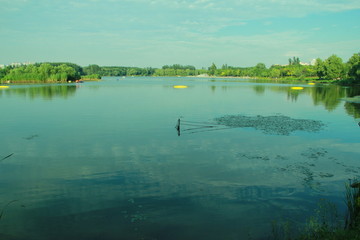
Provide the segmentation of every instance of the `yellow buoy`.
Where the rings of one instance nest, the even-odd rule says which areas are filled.
[[[177,85],[173,86],[173,88],[188,88],[188,86],[184,85]]]
[[[292,90],[301,90],[305,88],[302,87],[291,87]]]
[[[0,86],[0,89],[4,89],[9,88],[9,86]]]
[[[315,83],[311,82],[309,82],[308,85],[315,85]]]

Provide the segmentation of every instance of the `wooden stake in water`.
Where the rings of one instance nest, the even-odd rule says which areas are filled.
[[[180,135],[180,118],[179,118],[175,127],[177,129],[178,135],[179,137]]]

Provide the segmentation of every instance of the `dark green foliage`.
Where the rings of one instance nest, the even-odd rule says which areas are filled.
[[[4,68],[0,68],[0,79],[2,79],[7,73],[5,68],[3,69]]]
[[[97,74],[101,76],[150,76],[154,75],[156,69],[152,68],[146,68],[132,67],[112,66],[105,66],[101,67],[97,65],[93,64],[83,68],[85,74],[88,75]]]
[[[240,77],[263,78],[269,78],[289,80],[304,80],[308,81],[319,80],[328,82],[333,81],[343,84],[360,84],[360,52],[352,56],[345,65],[340,57],[333,55],[323,61],[320,58],[316,59],[315,65],[306,65],[300,62],[298,57],[289,58],[289,65],[273,65],[268,69],[264,63],[259,63],[253,67],[235,67],[224,64],[219,69],[213,62],[210,67],[206,68],[198,69],[191,65],[183,65],[179,64],[165,65],[161,68],[145,68],[133,67],[111,66],[101,66],[93,64],[83,68],[73,63],[39,63],[32,65],[16,67],[7,67],[0,70],[0,78],[2,82],[8,81],[27,82],[61,82],[65,81],[89,78],[93,79],[96,76],[125,76],[188,76],[207,75],[225,77]],[[88,77],[80,77],[86,75]]]
[[[347,208],[345,217],[345,221],[342,221],[338,214],[336,206],[332,203],[326,200],[321,200],[318,205],[318,207],[315,211],[313,216],[309,218],[304,228],[299,229],[299,234],[288,234],[294,232],[290,230],[288,223],[283,224],[273,223],[272,226],[272,239],[289,239],[312,240],[336,240],[349,239],[360,240],[360,183],[352,183],[354,184],[347,183],[346,186],[345,202]]]
[[[170,66],[166,65],[163,66],[162,69],[172,69],[179,70],[177,69],[187,70],[187,69],[191,70],[195,70],[197,69],[193,66],[189,65],[182,66],[184,65],[176,64],[174,64]]]
[[[101,76],[98,74],[88,74],[90,75],[85,75],[81,76],[81,79],[84,80],[97,80],[101,79]]]
[[[212,64],[208,69],[209,76],[210,75],[215,75],[216,73],[217,68],[215,64],[213,62]]]
[[[58,67],[62,65],[65,65],[74,69],[75,70],[75,74],[73,78],[68,80],[75,80],[80,79],[80,76],[85,74],[82,67],[78,65],[73,63],[63,62],[45,62],[48,64],[49,64],[54,67]],[[45,63],[41,63],[40,65],[43,64]],[[37,65],[36,63],[35,65]]]
[[[359,188],[350,187],[350,184],[346,184],[346,190],[345,201],[347,208],[345,219],[345,224],[339,219],[335,205],[327,201],[323,201],[319,204],[319,208],[316,210],[316,214],[310,218],[306,226],[305,230],[298,239],[310,239],[308,240],[327,239],[331,240],[334,239],[360,239],[360,211]]]
[[[10,71],[10,70],[14,68],[15,67],[9,66],[7,66],[3,68],[0,68],[0,80],[4,78]]]
[[[254,74],[257,76],[263,77],[267,77],[268,75],[268,71],[264,63],[258,63],[254,68]]]
[[[63,82],[76,80],[80,78],[80,72],[82,72],[79,67],[77,71],[74,64],[56,63],[42,63],[40,64],[34,64],[23,66],[17,67],[10,70],[3,78],[4,81],[25,82]]]
[[[272,224],[272,238],[270,239],[277,240],[288,240],[292,239],[295,234],[294,233],[293,225],[289,222],[281,223],[276,222],[278,221],[273,221]]]
[[[289,58],[289,65],[300,65],[300,61],[299,57],[294,57],[292,58],[293,59]]]
[[[360,84],[360,53],[356,53],[350,58],[347,64],[344,64],[341,58],[335,55],[331,56],[324,61],[319,58],[316,60],[315,65],[309,65],[301,63],[298,57],[289,58],[289,65],[272,65],[268,70],[262,62],[253,67],[249,67],[245,68],[228,66],[227,64],[223,65],[221,69],[217,69],[214,64],[208,68],[209,75],[221,76],[244,77],[267,78],[280,78],[290,80],[315,80],[316,76],[320,81],[334,81],[345,84]]]
[[[87,66],[89,67],[84,67],[84,69],[83,69],[85,74],[88,75],[97,74],[101,74],[101,67],[95,64],[91,65]]]
[[[350,58],[347,64],[348,64],[349,71],[348,69],[348,74],[350,78],[350,79],[357,83],[360,83],[360,53],[356,53]]]
[[[360,229],[360,186],[355,186],[348,184],[346,184],[346,197],[345,201],[347,208],[346,216],[345,221],[345,228],[351,230],[356,229]]]
[[[101,67],[101,70],[99,74],[102,76],[126,76],[129,68],[127,67],[122,67],[108,66],[106,67]]]
[[[264,63],[259,63],[253,67],[244,68],[228,66],[225,68],[218,69],[215,71],[215,75],[220,76],[248,77],[253,77],[268,78],[266,77],[275,78],[289,78],[294,77],[298,79],[309,77],[316,77],[316,72],[314,66],[306,65],[288,65],[284,66],[278,65],[272,65],[268,70]]]
[[[304,230],[301,235],[300,239],[326,239],[334,235],[337,230],[342,229],[341,224],[337,210],[336,206],[332,203],[323,199],[319,202],[318,207],[315,211],[315,213],[308,221]]]
[[[156,69],[154,73],[155,76],[195,76],[204,73],[204,71],[202,70],[197,70],[194,66],[188,65],[182,66],[184,65],[177,64],[175,64],[170,66],[166,65],[161,68],[163,69]]]
[[[315,63],[315,67],[316,73],[319,78],[320,79],[321,79],[326,75],[325,73],[325,69],[324,62],[319,58],[317,58]]]
[[[333,80],[336,79],[338,80],[344,78],[345,76],[345,66],[343,63],[341,58],[335,55],[332,55],[324,61],[325,77],[327,79]]]

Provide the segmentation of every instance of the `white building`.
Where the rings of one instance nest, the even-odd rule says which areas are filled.
[[[5,64],[0,64],[0,68],[4,68],[8,66],[17,67],[28,65],[35,64],[31,62],[25,62],[21,63],[17,62],[14,62],[7,65]]]

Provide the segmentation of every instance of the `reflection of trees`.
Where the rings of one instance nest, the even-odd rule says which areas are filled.
[[[337,85],[327,85],[323,86],[316,86],[312,88],[311,94],[313,101],[315,105],[320,105],[320,104],[324,105],[326,110],[330,111],[334,110],[341,102],[341,98],[343,98],[346,96],[346,92],[345,88],[342,87]]]
[[[5,95],[10,95],[14,94],[16,95],[20,95],[31,98],[32,99],[39,97],[41,97],[45,99],[51,99],[54,97],[61,97],[66,98],[69,96],[74,95],[75,92],[77,87],[74,85],[49,85],[47,86],[21,87],[17,88],[17,87],[7,89],[6,91],[0,91],[0,96]]]
[[[271,91],[285,93],[287,94],[287,99],[292,101],[296,102],[300,94],[308,93],[309,92],[309,88],[305,88],[301,90],[294,90],[290,88],[292,87],[286,86],[272,86],[268,89],[271,89]]]
[[[296,102],[300,93],[298,90],[291,90],[291,89],[287,91],[287,98],[288,100],[292,100],[292,101]]]
[[[351,88],[346,88],[346,91],[347,97],[352,97],[359,96],[360,94],[360,87],[349,87]]]
[[[321,86],[307,87],[302,90],[293,90],[289,87],[285,86],[274,86],[266,87],[266,90],[269,89],[274,92],[281,92],[287,94],[287,99],[293,101],[297,101],[299,95],[304,94],[308,94],[312,97],[314,105],[322,105],[329,111],[336,109],[343,101],[342,99],[346,97],[352,97],[360,95],[360,87],[353,87],[345,88],[341,86],[335,85],[319,85]],[[360,118],[360,104],[354,103],[346,102],[344,106],[348,114],[356,118]],[[256,93],[262,92],[261,86],[256,85],[252,87]],[[263,86],[264,90],[265,92],[265,87]]]
[[[358,103],[354,103],[346,102],[344,106],[347,113],[355,118],[360,118],[360,104]]]
[[[265,91],[265,86],[261,85],[256,85],[253,87],[255,92],[256,92],[257,95],[263,95]]]
[[[355,118],[360,118],[360,104],[358,103],[346,102],[344,106],[347,113]],[[348,88],[346,89],[347,97],[352,97],[359,96],[360,94],[360,89],[358,86],[357,88],[353,87],[352,88]]]
[[[311,93],[315,106],[320,104],[324,105],[326,109],[330,111],[334,110],[337,106],[343,102],[342,98],[348,97],[352,97],[360,95],[360,88],[354,87],[345,88],[340,86],[334,85],[326,85],[328,86],[313,87]],[[348,114],[356,118],[360,118],[360,104],[357,103],[345,102],[344,106]]]

